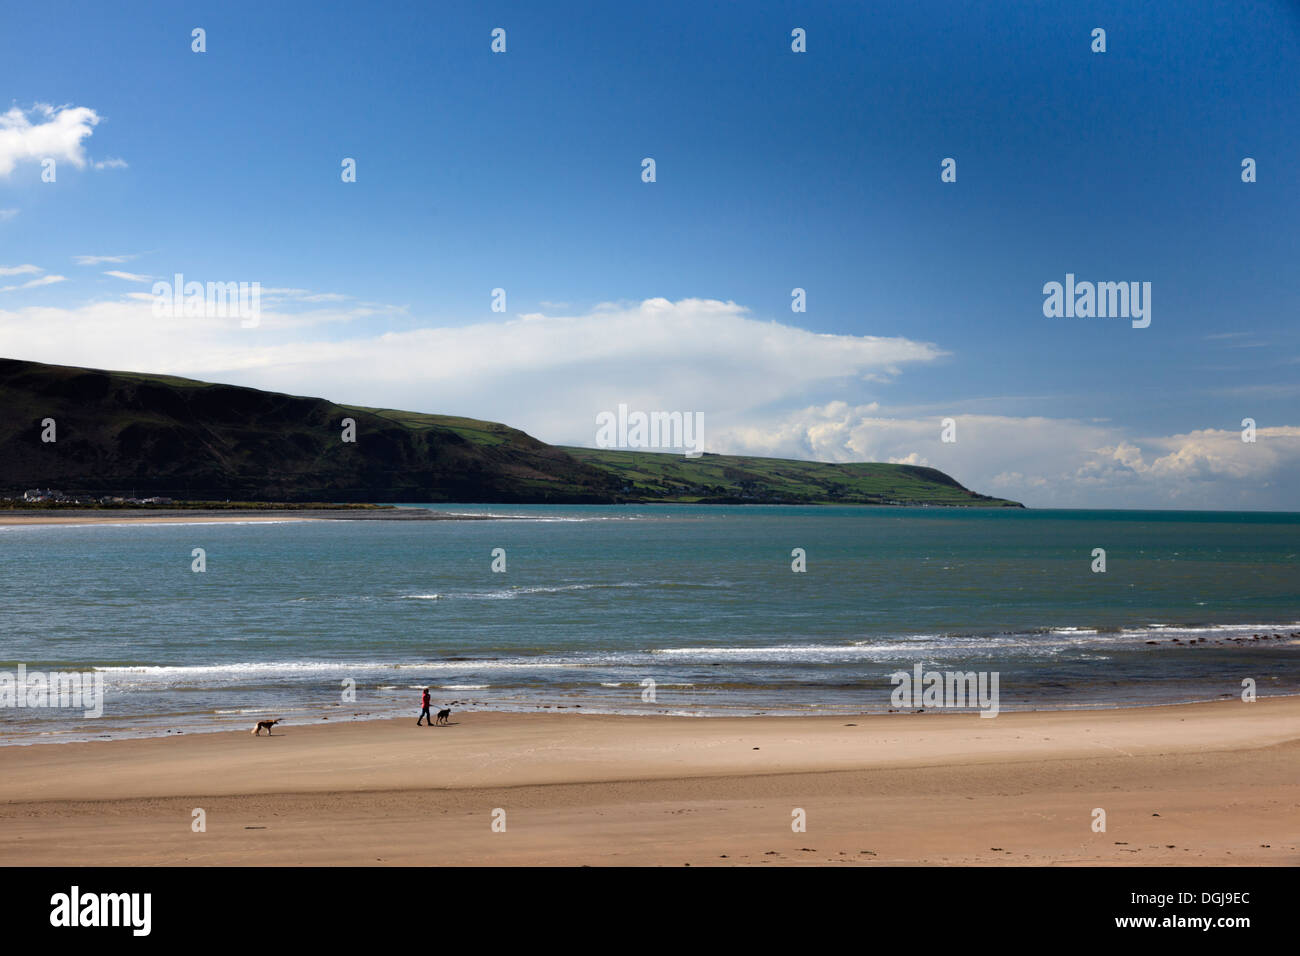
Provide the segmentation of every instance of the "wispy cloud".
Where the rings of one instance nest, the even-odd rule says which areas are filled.
[[[26,264],[10,267],[4,266],[0,266],[0,276],[6,276],[30,274],[36,274],[44,271],[42,268],[32,264]]]
[[[59,275],[47,275],[18,285],[13,285],[0,287],[0,292],[9,292],[44,286],[55,284],[61,282],[66,281],[66,277]]]
[[[271,287],[260,290],[264,301],[278,302],[283,301],[297,301],[311,303],[339,302],[348,300],[352,297],[339,293],[316,293],[306,289],[283,287]]]
[[[19,212],[19,209],[9,208],[0,209],[0,222],[3,222],[11,220],[17,216]]]
[[[103,264],[120,264],[128,262],[139,257],[139,254],[131,254],[129,255],[79,255],[73,257],[74,262],[79,265],[88,266]]]
[[[154,277],[149,275],[137,274],[123,271],[113,270],[107,270],[102,274],[133,282],[143,283],[151,281]]]
[[[1258,398],[1284,398],[1300,395],[1300,382],[1289,382],[1259,383],[1237,386],[1217,388],[1212,390],[1213,394],[1237,397]],[[1296,360],[1292,360],[1290,364],[1295,364]]]

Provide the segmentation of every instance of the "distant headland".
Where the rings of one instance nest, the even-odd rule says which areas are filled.
[[[0,358],[0,401],[8,412],[0,423],[0,500],[0,508],[197,509],[311,506],[324,514],[341,504],[378,502],[544,504],[836,504],[950,507],[1023,507],[1020,503],[975,493],[935,468],[887,463],[830,463],[709,454],[690,459],[673,453],[552,446],[507,425],[468,418],[337,404],[329,401],[161,375],[87,369]]]

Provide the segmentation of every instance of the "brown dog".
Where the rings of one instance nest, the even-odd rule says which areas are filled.
[[[257,722],[255,727],[252,732],[254,736],[260,736],[260,732],[263,728],[267,730],[268,736],[273,735],[271,727],[280,722],[280,718],[275,720],[262,720]]]

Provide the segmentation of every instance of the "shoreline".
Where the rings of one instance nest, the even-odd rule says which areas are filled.
[[[979,718],[979,710],[937,707],[900,711],[822,710],[749,712],[740,710],[666,710],[643,712],[599,709],[599,705],[537,705],[508,709],[497,706],[451,701],[453,712],[511,719],[520,718],[572,717],[588,719],[695,721],[699,722],[780,720],[784,721],[855,720],[913,717]],[[6,749],[156,740],[202,735],[240,734],[245,731],[237,729],[258,719],[271,719],[281,711],[266,707],[237,720],[216,721],[207,713],[134,718],[156,720],[159,726],[203,719],[206,724],[179,731],[132,727],[115,727],[111,733],[46,739],[23,739],[48,736],[48,730],[28,734],[18,730],[10,737],[0,736],[0,753]],[[1222,697],[1135,703],[1099,703],[1015,708],[1001,707],[999,715],[1036,715],[1097,714],[1227,704],[1238,701],[1237,696]],[[286,719],[283,726],[303,729],[358,724],[395,723],[408,720],[407,709],[389,711],[348,716],[332,715],[307,722],[296,713]],[[1262,695],[1258,701],[1300,700],[1299,692]]]
[[[743,864],[1296,865],[1300,860],[1300,780],[1293,771],[1300,753],[1300,696],[1105,710],[1006,712],[994,719],[956,713],[695,719],[666,717],[453,712],[450,726],[425,729],[403,719],[281,725],[273,738],[254,739],[248,730],[0,749],[0,818],[9,838],[0,850],[0,865],[324,864],[395,865],[576,864],[730,865]],[[509,814],[508,835],[491,831],[490,813],[497,807]],[[189,830],[195,807],[207,813],[207,832]],[[1107,832],[1092,830],[1093,810],[1108,814]],[[807,830],[791,831],[794,809],[806,811]]]
[[[395,508],[391,510],[344,509],[159,509],[132,510],[94,509],[0,510],[0,526],[86,525],[107,524],[157,524],[285,522],[335,520],[423,521],[472,521],[499,520],[494,515],[464,515],[419,508]]]

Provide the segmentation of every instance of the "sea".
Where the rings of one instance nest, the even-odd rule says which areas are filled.
[[[996,673],[1001,711],[1106,708],[1300,693],[1300,514],[803,506],[439,506],[433,510],[494,520],[401,521],[351,520],[155,524],[121,523],[0,527],[0,674],[74,672],[103,677],[102,716],[73,707],[0,707],[0,744],[18,744],[247,729],[258,719],[280,718],[289,725],[418,715],[421,687],[452,710],[715,716],[862,714],[898,711],[899,673]]]

